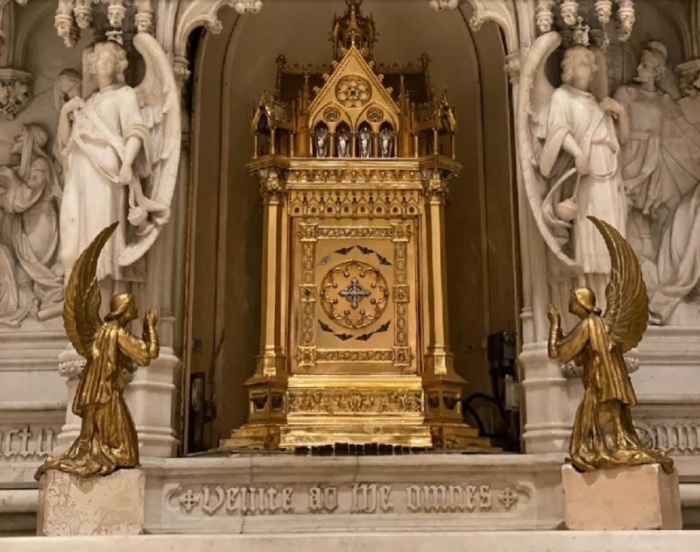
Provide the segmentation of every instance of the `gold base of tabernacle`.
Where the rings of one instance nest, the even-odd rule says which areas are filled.
[[[322,425],[303,425],[289,424],[282,426],[271,424],[246,424],[240,428],[233,430],[229,438],[221,440],[220,447],[229,450],[268,450],[321,447],[341,445],[383,445],[401,448],[447,450],[469,450],[475,452],[497,452],[489,438],[480,437],[477,430],[465,424],[440,424],[416,426],[393,426],[368,424],[362,427],[355,424],[344,426],[326,424]]]
[[[453,450],[472,450],[475,452],[494,452],[500,450],[494,447],[490,438],[484,437],[479,437],[477,429],[462,423],[444,423],[442,424],[430,424],[433,447],[434,449]]]
[[[383,445],[395,447],[422,448],[428,449],[432,445],[430,429],[426,427],[416,426],[381,426],[370,424],[362,426],[355,424],[344,426],[338,426],[330,425],[310,425],[302,426],[290,425],[280,428],[280,448],[319,447],[341,445]]]
[[[260,378],[249,382],[252,408],[256,415],[246,424],[232,432],[230,438],[220,441],[221,448],[258,450],[287,449],[344,445],[382,445],[394,447],[446,449],[459,450],[492,448],[490,440],[478,436],[478,431],[461,421],[461,378],[455,376],[444,378],[422,378],[418,376],[377,376],[362,378],[324,375],[326,376],[293,376],[284,381],[274,382]]]
[[[239,428],[232,430],[230,438],[221,439],[219,446],[223,449],[228,450],[276,450],[279,448],[280,436],[280,429],[279,425],[271,424],[254,424],[248,423]]]

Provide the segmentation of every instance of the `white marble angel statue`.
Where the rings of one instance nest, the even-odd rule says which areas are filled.
[[[575,45],[564,52],[562,64],[562,85],[555,90],[545,75],[545,66],[549,56],[560,46],[561,38],[555,31],[539,37],[530,50],[523,66],[521,90],[519,100],[519,141],[523,156],[523,171],[528,200],[541,233],[554,255],[578,276],[579,284],[591,288],[598,297],[604,297],[610,264],[604,242],[593,226],[586,221],[591,216],[606,220],[624,235],[626,225],[627,203],[618,161],[620,144],[625,142],[629,133],[629,121],[624,108],[616,101],[606,96],[606,79],[603,56],[582,45]]]
[[[65,186],[60,218],[61,234],[61,252],[67,276],[79,255],[103,228],[116,221],[121,222],[114,238],[106,246],[98,267],[98,280],[109,278],[115,280],[130,279],[123,270],[141,258],[152,245],[168,220],[178,169],[180,141],[180,110],[178,90],[168,58],[156,40],[146,32],[134,36],[134,45],[145,61],[145,77],[135,89],[125,83],[125,73],[128,63],[126,51],[119,43],[112,41],[97,43],[88,58],[88,71],[97,84],[97,91],[85,99],[73,98],[64,105],[60,114],[57,138],[65,170]]]

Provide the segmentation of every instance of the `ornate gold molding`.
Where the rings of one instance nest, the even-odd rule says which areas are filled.
[[[288,211],[291,216],[341,216],[355,218],[361,217],[386,218],[415,217],[422,212],[422,201],[418,190],[389,189],[339,190],[316,189],[292,189],[289,194]]]
[[[296,414],[302,413],[335,415],[346,413],[361,413],[374,414],[397,413],[420,413],[422,409],[423,394],[421,390],[409,391],[380,391],[348,388],[348,389],[324,391],[319,390],[289,391],[288,396],[288,412]]]
[[[301,184],[317,182],[341,184],[360,183],[380,183],[384,184],[401,183],[421,183],[421,175],[419,170],[384,167],[362,168],[314,168],[290,170],[286,180],[291,184]]]

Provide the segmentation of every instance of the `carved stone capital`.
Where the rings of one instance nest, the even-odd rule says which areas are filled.
[[[76,45],[80,36],[80,30],[72,14],[72,11],[65,13],[59,8],[56,13],[54,21],[55,21],[54,25],[59,37],[62,38],[65,46],[71,48]]]
[[[0,113],[8,119],[12,119],[27,107],[33,98],[32,87],[33,81],[33,77],[30,73],[11,68],[0,68]]]
[[[81,29],[89,29],[93,22],[91,0],[77,0],[73,8],[73,13],[77,26]]]
[[[619,0],[619,4],[617,18],[617,35],[619,40],[623,42],[629,39],[636,20],[634,3],[633,0]]]
[[[189,67],[189,62],[187,58],[178,56],[173,59],[173,68],[176,81],[180,84],[186,82],[189,78],[191,74]]]
[[[561,33],[567,33],[571,44],[579,44],[588,45],[588,32],[595,36],[593,41],[595,45],[605,49],[609,43],[609,38],[607,34],[607,27],[614,19],[616,33],[619,40],[625,42],[630,36],[636,20],[634,0],[596,0],[592,3],[593,11],[581,0],[537,0],[535,11],[535,23],[538,33],[542,34],[555,30]],[[481,0],[468,0],[472,3],[477,3]]]
[[[455,10],[466,0],[429,0],[429,5],[432,10],[437,12],[446,10],[450,11]]]
[[[66,47],[74,47],[79,39],[81,30],[94,29],[97,37],[107,36],[121,42],[124,35],[129,36],[133,33],[131,18],[132,14],[137,32],[152,32],[155,12],[153,5],[153,0],[58,0],[58,5],[54,16],[55,26],[58,34],[63,40]],[[106,4],[106,19],[103,9]]]
[[[58,369],[60,375],[70,381],[79,379],[86,365],[86,360],[81,357],[73,356],[73,358],[68,358],[59,362]]]
[[[154,11],[151,0],[135,0],[134,6],[136,10],[135,17],[135,21],[137,32],[152,32],[154,20]]]
[[[255,14],[259,13],[262,8],[263,4],[262,0],[229,0],[229,1],[236,13],[243,15],[244,14]]]
[[[127,9],[123,0],[107,0],[108,7],[107,8],[107,13],[110,25],[114,28],[121,29],[127,12]]]
[[[518,83],[520,79],[521,65],[520,52],[514,52],[506,56],[506,60],[505,71],[509,78],[511,85],[514,85]]]
[[[540,33],[546,33],[551,31],[554,23],[554,17],[553,8],[555,3],[554,0],[538,0],[536,8],[536,24],[537,28]]]

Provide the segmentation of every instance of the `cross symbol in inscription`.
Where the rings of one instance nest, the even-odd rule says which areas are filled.
[[[517,503],[519,498],[517,493],[512,488],[508,487],[501,493],[500,500],[503,504],[506,510],[509,511],[513,505]]]
[[[192,489],[188,489],[188,491],[181,495],[179,499],[180,504],[184,507],[187,513],[190,513],[196,504],[197,505],[199,502],[199,497],[195,495]]]
[[[353,309],[356,309],[361,301],[367,296],[371,295],[371,292],[365,289],[359,284],[359,280],[356,278],[352,278],[351,283],[343,290],[338,293],[350,302]]]

